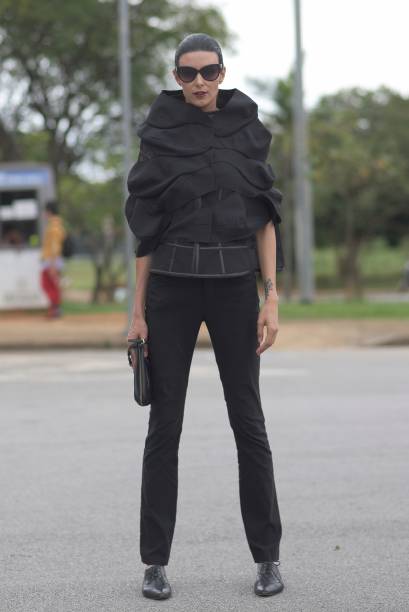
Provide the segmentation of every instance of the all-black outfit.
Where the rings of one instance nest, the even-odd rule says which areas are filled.
[[[282,530],[275,486],[272,459],[259,392],[260,356],[256,354],[259,299],[256,274],[260,270],[254,233],[271,220],[276,229],[276,271],[282,271],[284,262],[279,226],[282,195],[273,185],[275,177],[267,158],[272,135],[259,120],[257,104],[239,89],[218,89],[217,111],[206,112],[186,102],[182,90],[162,90],[153,103],[145,120],[137,131],[141,141],[140,155],[128,176],[129,195],[124,212],[137,241],[136,256],[152,255],[147,287],[145,312],[152,377],[152,400],[143,460],[140,525],[140,550],[142,563],[168,565],[176,518],[178,479],[178,452],[190,366],[201,322],[205,321],[213,346],[238,455],[240,506],[247,540],[254,562],[277,561]]]

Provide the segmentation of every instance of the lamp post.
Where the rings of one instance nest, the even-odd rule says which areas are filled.
[[[303,56],[301,38],[301,15],[300,0],[294,0],[296,52],[295,76],[293,106],[294,114],[294,154],[293,161],[295,192],[294,196],[295,208],[295,245],[299,292],[301,302],[313,302],[314,292],[313,241],[313,223],[311,189],[309,171],[306,118],[303,101]]]
[[[131,165],[131,131],[132,127],[131,118],[131,77],[129,55],[129,11],[128,0],[119,0],[118,11],[119,29],[119,52],[120,74],[120,87],[122,104],[123,160],[123,184],[124,202],[128,196],[127,184],[127,178]],[[128,329],[131,323],[133,304],[135,261],[133,236],[124,214],[125,255],[127,274],[127,301]]]

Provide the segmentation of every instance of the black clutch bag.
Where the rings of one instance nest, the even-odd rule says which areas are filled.
[[[142,406],[149,405],[151,402],[151,381],[149,356],[144,356],[144,345],[147,341],[144,339],[136,339],[131,342],[128,347],[128,361],[130,366],[133,367],[134,377],[134,398],[137,403]],[[135,350],[136,360],[136,364],[134,368],[132,364],[131,351]]]

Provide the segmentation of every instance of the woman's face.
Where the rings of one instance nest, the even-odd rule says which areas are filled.
[[[175,69],[172,71],[177,82],[182,88],[186,102],[194,105],[205,111],[215,111],[219,85],[224,79],[226,69],[224,66],[217,79],[213,81],[206,81],[199,72],[191,83],[184,83],[178,76]],[[219,63],[218,54],[212,51],[193,51],[182,54],[179,59],[178,66],[190,66],[199,69],[209,64]],[[196,92],[204,92],[204,94],[199,96]]]

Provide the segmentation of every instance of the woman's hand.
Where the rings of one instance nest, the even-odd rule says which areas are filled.
[[[259,343],[258,347],[255,352],[259,355],[272,345],[275,341],[279,329],[278,322],[278,299],[272,300],[268,299],[264,303],[261,308],[259,313],[257,325],[257,334]],[[264,329],[266,327],[266,336],[263,342]]]
[[[274,343],[278,330],[278,304],[279,298],[276,285],[276,255],[277,243],[276,239],[275,226],[271,220],[256,232],[257,251],[259,260],[261,274],[263,279],[264,295],[264,302],[258,316],[257,331],[259,345],[256,352],[259,355]],[[266,339],[263,342],[264,327],[267,327]]]
[[[141,317],[134,317],[131,323],[128,333],[127,338],[128,342],[135,339],[140,338],[148,339],[148,327],[144,317],[140,316]],[[131,353],[132,367],[135,368],[136,364],[135,350],[132,350]],[[147,342],[144,346],[144,354],[146,358],[148,355],[148,345]]]

